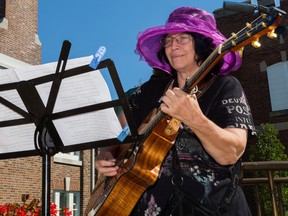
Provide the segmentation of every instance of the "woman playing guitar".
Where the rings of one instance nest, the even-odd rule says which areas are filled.
[[[226,39],[217,29],[214,17],[206,11],[191,7],[182,7],[173,11],[169,16],[165,25],[150,28],[138,34],[137,48],[135,52],[155,70],[160,72],[151,76],[150,80],[139,87],[132,95],[129,100],[134,117],[139,127],[149,113],[155,108],[180,122],[178,134],[172,146],[161,165],[158,178],[155,184],[147,189],[140,197],[136,205],[131,211],[130,215],[241,215],[245,216],[251,215],[243,193],[239,185],[239,170],[240,160],[245,150],[248,134],[254,134],[254,127],[249,105],[244,92],[238,80],[227,74],[240,68],[241,60],[237,52],[229,52],[211,68],[205,76],[192,91],[186,91],[187,81],[196,76],[198,71],[210,65],[205,62],[218,45],[223,43]],[[99,173],[108,176],[117,176],[120,167],[116,165],[117,151],[111,147],[101,149],[96,161],[96,168]],[[162,145],[156,142],[152,145]]]

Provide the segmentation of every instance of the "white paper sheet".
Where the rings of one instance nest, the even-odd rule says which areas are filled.
[[[110,138],[116,138],[120,133],[122,129],[118,119],[112,107],[108,109],[82,114],[55,120],[53,122],[65,146],[93,141],[97,141]],[[60,88],[55,105],[53,113],[90,105],[97,104],[111,100],[109,89],[99,70],[95,70],[87,73],[63,79]],[[0,127],[0,154],[7,153],[16,152],[35,149],[33,138],[35,127],[33,123],[19,126]],[[0,76],[1,84],[15,82],[22,80],[27,80],[53,73],[55,73],[57,62],[47,64],[11,70],[12,69],[0,70]],[[14,89],[10,91],[0,91],[0,96],[6,99],[26,111],[25,107],[18,94]],[[94,56],[90,56],[81,58],[69,60],[66,66],[66,70],[84,65],[89,64]],[[15,119],[19,118],[19,114],[12,111],[0,103],[0,121]],[[45,105],[46,105],[52,82],[36,86],[38,92]]]

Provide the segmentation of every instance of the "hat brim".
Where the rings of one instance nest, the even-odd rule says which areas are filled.
[[[171,22],[161,26],[158,26],[146,29],[145,31],[138,34],[138,41],[136,47],[135,53],[139,55],[141,60],[145,60],[152,68],[158,68],[167,72],[171,74],[171,68],[167,61],[163,63],[158,59],[157,54],[161,48],[161,41],[165,35],[170,34],[174,34],[184,32],[193,32],[201,34],[208,37],[212,39],[217,48],[217,46],[223,43],[228,39],[212,26],[206,23],[200,22],[194,18],[194,20],[187,25],[184,23],[177,23]],[[242,61],[237,52],[229,52],[224,55],[223,60],[224,60],[223,65],[220,70],[220,74],[227,74],[232,71],[238,70],[241,65]]]

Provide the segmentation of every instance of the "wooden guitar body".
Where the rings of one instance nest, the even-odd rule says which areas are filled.
[[[109,178],[104,187],[104,190],[98,196],[93,209],[88,214],[89,216],[96,215],[102,216],[129,215],[145,190],[154,184],[158,178],[161,165],[165,157],[172,146],[177,134],[177,133],[167,136],[164,131],[168,123],[168,116],[164,116],[155,126],[152,133],[146,138],[145,142],[137,144],[128,160],[120,166],[119,171],[117,176]]]

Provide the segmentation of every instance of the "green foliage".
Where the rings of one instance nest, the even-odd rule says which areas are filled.
[[[280,161],[287,160],[287,156],[284,152],[285,148],[277,137],[279,133],[279,131],[274,128],[274,125],[270,124],[262,124],[261,126],[262,130],[257,131],[257,143],[254,145],[250,147],[250,155],[249,157],[251,161]]]
[[[284,151],[285,151],[285,147],[277,137],[280,132],[274,128],[274,125],[270,124],[262,124],[261,129],[257,133],[257,141],[255,145],[250,146],[249,151],[250,152],[249,157],[250,161],[281,161],[288,160],[288,158]],[[272,215],[272,209],[269,188],[268,190],[268,185],[259,185],[260,200],[264,207],[264,215]],[[288,188],[286,183],[286,187],[282,186],[282,191],[283,203],[288,203]],[[274,177],[288,176],[288,171],[274,171]],[[256,173],[256,177],[267,177],[267,172],[261,171]]]

